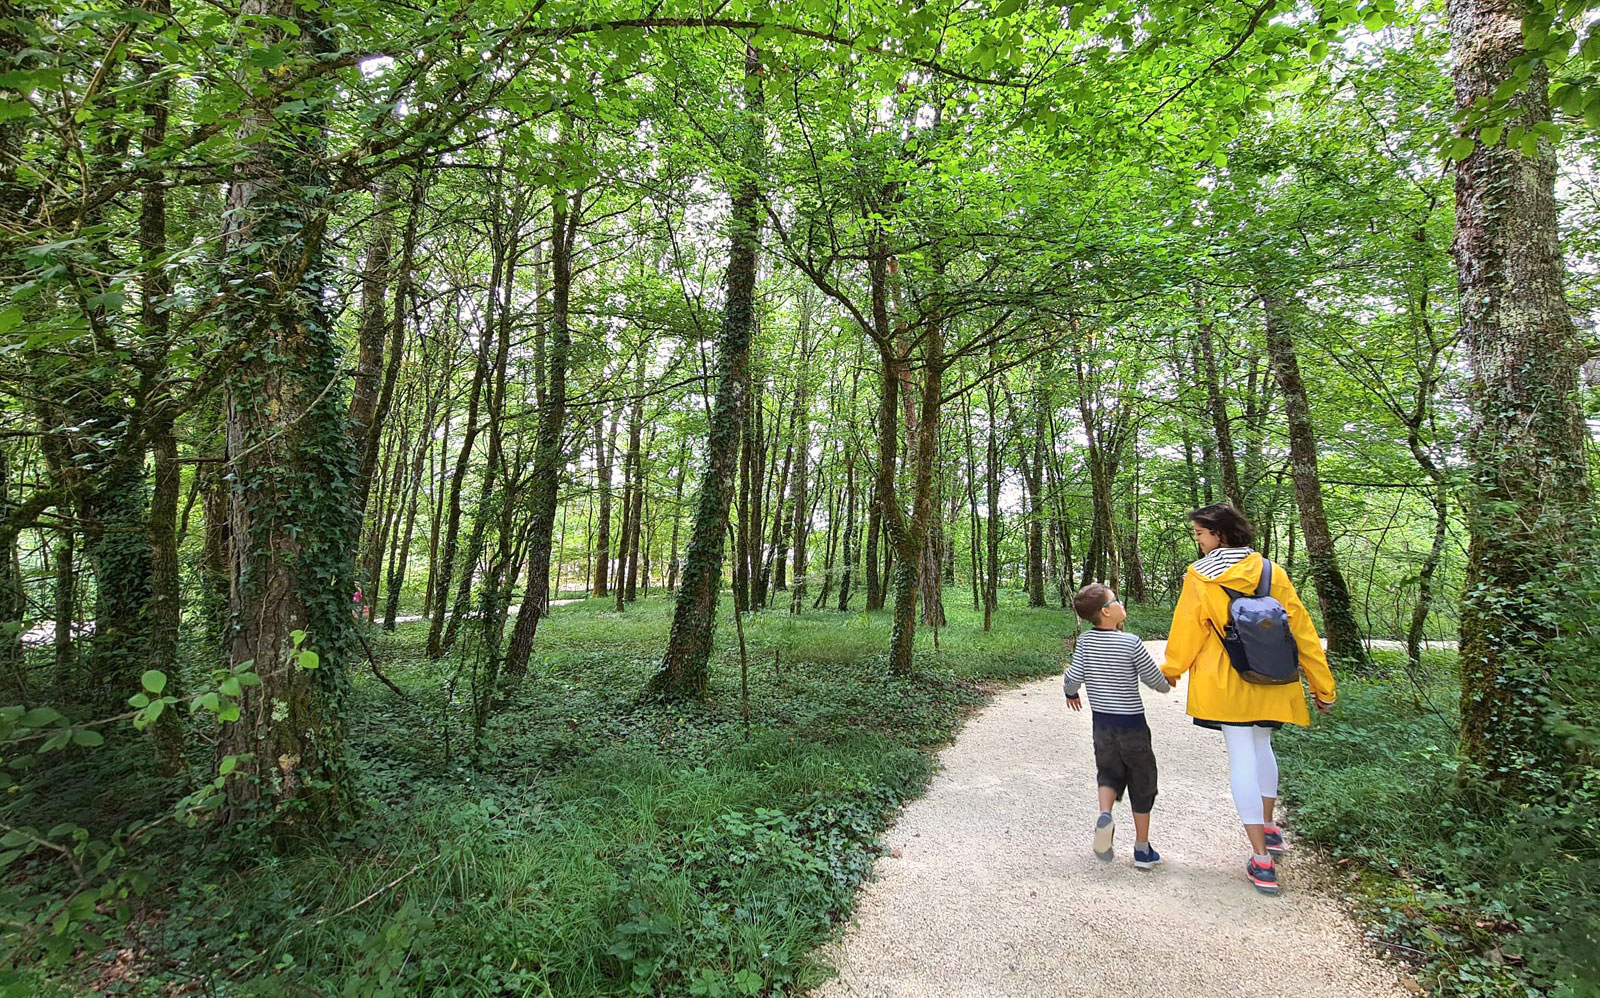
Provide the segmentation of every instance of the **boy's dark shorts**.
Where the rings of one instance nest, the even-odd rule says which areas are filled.
[[[1132,810],[1136,813],[1150,813],[1157,794],[1157,767],[1151,743],[1150,729],[1144,724],[1134,727],[1094,724],[1092,736],[1097,769],[1097,785],[1115,790],[1118,800],[1127,792]]]

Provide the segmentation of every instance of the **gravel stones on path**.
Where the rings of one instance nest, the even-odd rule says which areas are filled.
[[[1184,687],[1170,696],[1144,691],[1160,772],[1160,790],[1153,814],[1152,840],[1165,861],[1150,873],[1131,867],[1132,825],[1125,801],[1117,806],[1116,859],[1103,864],[1090,853],[1090,831],[1096,812],[1089,711],[1075,714],[1064,705],[1059,677],[1005,691],[970,721],[940,757],[941,767],[926,795],[910,804],[886,836],[887,851],[859,899],[856,921],[823,954],[840,975],[814,992],[814,998],[1038,998],[1074,995],[1195,998],[1293,995],[1302,998],[1404,996],[1396,973],[1371,954],[1313,866],[1318,861],[1306,850],[1279,861],[1282,896],[1259,896],[1242,874],[1247,849],[1229,793],[1221,735],[1193,725],[1183,711]],[[1159,661],[1164,642],[1146,642]]]

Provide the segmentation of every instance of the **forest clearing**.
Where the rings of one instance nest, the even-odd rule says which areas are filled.
[[[619,4],[369,0],[0,0],[0,879],[0,996],[1037,995],[1113,985],[1132,994],[1415,993],[1476,998],[1600,997],[1600,564],[1595,495],[1600,404],[1600,19],[1584,0],[1104,0],[900,0]]]

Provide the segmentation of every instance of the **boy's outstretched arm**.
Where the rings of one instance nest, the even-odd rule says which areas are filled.
[[[1134,653],[1134,660],[1139,678],[1145,685],[1158,692],[1165,693],[1170,692],[1173,687],[1142,642],[1139,642]]]

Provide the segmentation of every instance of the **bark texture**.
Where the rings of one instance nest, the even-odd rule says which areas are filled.
[[[1348,586],[1339,566],[1334,541],[1323,506],[1314,428],[1307,393],[1301,376],[1285,301],[1277,293],[1268,291],[1262,294],[1268,352],[1284,402],[1289,441],[1292,479],[1313,582],[1320,605],[1329,657],[1358,664],[1367,659],[1360,628],[1355,618]]]
[[[761,156],[761,100],[758,59],[753,48],[746,55],[746,100],[750,120],[746,125],[746,177],[740,184],[733,201],[723,321],[719,336],[716,366],[716,395],[711,419],[706,463],[667,648],[660,668],[650,683],[653,692],[670,697],[702,697],[707,683],[729,514],[736,478],[749,377],[749,352],[753,327],[760,226],[763,218],[758,179]]]
[[[1456,256],[1463,336],[1472,372],[1469,480],[1462,498],[1470,532],[1467,577],[1461,615],[1461,743],[1466,754],[1514,793],[1524,784],[1529,756],[1554,764],[1562,745],[1545,735],[1537,714],[1551,668],[1539,619],[1543,584],[1556,577],[1594,520],[1586,463],[1583,412],[1577,401],[1577,375],[1583,351],[1565,299],[1554,190],[1555,149],[1541,140],[1534,156],[1480,142],[1456,170]],[[1514,73],[1513,64],[1523,54],[1522,21],[1529,8],[1509,0],[1450,0],[1447,7],[1455,58],[1454,81],[1457,106],[1464,110],[1489,96]],[[1511,101],[1509,126],[1531,127],[1550,120],[1547,69],[1541,61]]]

